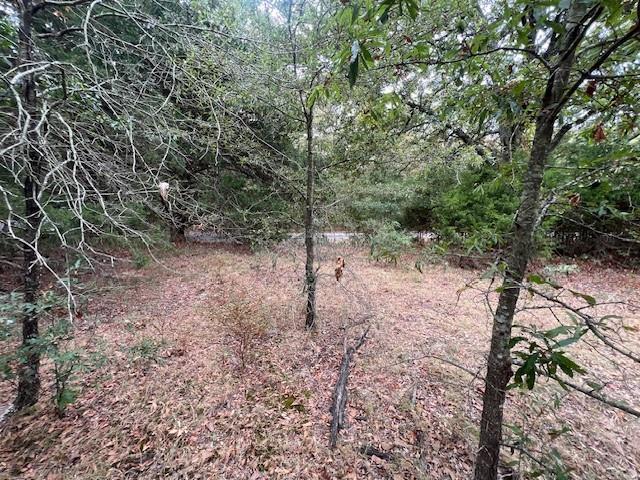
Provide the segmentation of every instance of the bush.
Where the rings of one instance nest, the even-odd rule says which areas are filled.
[[[144,337],[128,349],[129,356],[131,360],[145,360],[157,362],[159,357],[160,352],[166,343],[163,341],[148,337]]]
[[[597,256],[608,255],[637,258],[640,251],[637,241],[640,236],[640,174],[633,160],[640,154],[640,146],[615,141],[593,144],[590,139],[563,144],[556,154],[556,164],[565,168],[551,169],[545,174],[545,183],[555,188],[556,199],[543,226],[550,234],[555,253],[571,256]],[[579,182],[572,181],[575,170],[580,170],[583,179]]]
[[[411,237],[405,233],[398,230],[399,226],[398,222],[388,222],[379,225],[370,237],[370,255],[377,261],[384,260],[382,261],[397,263],[398,258],[405,252],[411,243]]]
[[[503,247],[510,231],[514,215],[517,209],[519,198],[519,188],[511,184],[512,172],[508,166],[502,166],[503,171],[497,172],[490,167],[484,166],[478,169],[469,169],[460,175],[460,183],[442,194],[434,211],[434,227],[439,234],[453,246],[461,247],[469,254],[479,254]]]
[[[132,249],[132,261],[136,269],[141,269],[147,266],[150,260],[148,256],[144,254],[141,250],[136,249]]]
[[[29,352],[37,351],[44,358],[50,359],[53,365],[53,399],[58,415],[63,416],[67,406],[74,402],[79,392],[71,386],[78,372],[99,366],[98,358],[81,349],[74,348],[74,330],[68,316],[67,298],[52,291],[46,291],[40,296],[35,304],[25,304],[22,294],[0,295],[0,341],[5,342],[0,351],[5,352],[0,354],[0,378],[12,379],[16,376],[18,367]],[[38,314],[40,326],[40,335],[27,346],[20,345],[15,351],[12,344],[18,343],[20,334],[19,320],[26,310],[32,310]]]
[[[245,369],[247,362],[253,359],[259,345],[267,336],[267,332],[269,327],[269,323],[264,313],[256,302],[245,300],[240,300],[227,305],[222,315],[221,322],[225,336],[230,346],[240,365],[241,369]]]
[[[523,163],[520,155],[516,161],[507,164],[493,165],[461,159],[458,163],[440,162],[430,162],[422,169],[416,169],[399,174],[387,171],[385,175],[370,172],[364,178],[342,183],[341,188],[349,193],[351,201],[339,221],[346,226],[365,231],[398,221],[402,229],[434,232],[451,248],[477,255],[504,247],[508,239],[514,215],[518,207],[521,187],[518,180]]]

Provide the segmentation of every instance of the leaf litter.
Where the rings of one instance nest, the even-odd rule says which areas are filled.
[[[142,270],[122,268],[116,272],[118,287],[91,299],[75,340],[89,349],[99,350],[107,359],[103,367],[81,373],[75,383],[82,393],[63,418],[57,418],[45,392],[35,410],[5,422],[0,439],[0,478],[48,479],[95,478],[356,479],[464,479],[471,475],[481,403],[483,370],[490,332],[490,317],[482,294],[461,289],[480,274],[443,265],[431,265],[421,274],[410,267],[411,259],[394,266],[373,262],[358,247],[326,245],[319,248],[318,332],[308,334],[303,327],[303,264],[299,250],[254,254],[242,249],[191,246]],[[506,406],[506,422],[528,432],[532,451],[553,445],[561,453],[574,478],[637,479],[640,466],[639,424],[579,394],[569,394],[544,381],[532,392],[512,391]],[[627,324],[639,326],[638,305],[632,302],[640,284],[637,274],[585,263],[581,275],[566,276],[571,288],[626,302],[602,307],[603,313],[623,315]],[[356,357],[350,379],[346,423],[335,450],[328,449],[331,396],[344,346],[358,337],[363,323],[372,323],[370,338]],[[574,356],[597,378],[608,378],[608,391],[632,402],[640,396],[638,374],[622,361],[614,365],[595,350],[575,348]],[[553,326],[553,318],[542,309],[523,312],[521,321]],[[337,284],[332,269],[338,254],[348,259],[343,279]],[[234,327],[229,306],[243,301],[242,325]],[[10,401],[12,386],[5,381],[0,387],[2,398]],[[51,386],[50,365],[44,364],[45,389]],[[561,399],[557,408],[549,408],[556,397]],[[245,358],[240,359],[238,345],[243,345]]]

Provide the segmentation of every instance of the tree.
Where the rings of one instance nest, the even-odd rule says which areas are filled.
[[[450,7],[439,3],[430,7],[430,16],[414,30],[401,19],[388,29],[383,26],[390,19],[390,12],[405,10],[414,19],[418,14],[418,7],[410,2],[385,1],[378,9],[364,13],[356,33],[361,44],[372,43],[382,37],[386,39],[386,31],[397,32],[393,50],[383,41],[383,51],[394,53],[382,68],[406,69],[419,67],[433,76],[432,70],[444,69],[449,78],[457,70],[457,85],[475,84],[480,92],[487,89],[487,67],[481,59],[493,58],[501,68],[502,95],[508,93],[521,101],[512,102],[514,111],[521,111],[517,118],[502,117],[497,123],[497,136],[502,148],[502,162],[511,160],[512,139],[517,138],[516,148],[529,122],[533,127],[527,164],[522,177],[521,197],[508,240],[508,253],[505,263],[505,273],[494,317],[483,400],[483,410],[475,474],[477,480],[496,479],[502,438],[503,408],[508,384],[512,376],[511,333],[516,306],[529,261],[534,252],[534,233],[540,218],[540,195],[544,174],[554,150],[570,130],[595,128],[601,139],[603,127],[588,122],[601,107],[593,101],[594,85],[601,81],[636,82],[638,74],[633,59],[637,54],[640,23],[638,2],[534,2],[518,1],[514,5],[503,3],[477,5],[473,2],[464,3],[464,12],[458,5]],[[618,99],[618,104],[625,103],[628,85],[604,92]],[[446,125],[465,143],[473,138],[460,129],[452,128],[449,120]],[[423,111],[432,112],[418,103],[409,95],[410,102]],[[441,15],[441,22],[434,18],[434,9]],[[584,95],[579,90],[588,82]],[[425,80],[415,73],[418,82]],[[529,92],[526,98],[521,98],[524,91]]]
[[[305,325],[307,329],[314,329],[316,325],[316,285],[317,279],[314,262],[315,258],[315,225],[314,210],[315,206],[316,162],[314,152],[314,113],[315,101],[309,98],[310,92],[316,85],[319,78],[320,71],[312,71],[310,79],[308,73],[300,70],[314,68],[307,60],[302,67],[299,63],[302,47],[299,42],[299,30],[305,7],[304,3],[296,5],[294,1],[289,1],[287,12],[287,29],[291,49],[294,80],[298,85],[298,94],[300,106],[304,119],[306,143],[305,157],[306,167],[306,189],[304,210],[305,250],[306,255],[305,266],[305,287],[307,294],[305,313]],[[294,9],[298,11],[294,18]]]
[[[299,190],[295,184],[298,177],[295,168],[283,181],[297,194],[294,203],[299,197],[304,204],[302,225],[304,229],[305,253],[305,325],[307,329],[315,329],[317,320],[316,303],[317,271],[315,261],[315,238],[318,221],[316,213],[319,201],[318,194],[318,119],[327,116],[319,108],[320,98],[325,98],[335,91],[337,82],[332,76],[334,64],[332,47],[326,45],[326,38],[335,33],[334,5],[322,3],[314,4],[307,2],[285,1],[269,7],[266,12],[255,15],[252,36],[259,39],[269,47],[256,54],[256,63],[263,68],[255,72],[255,82],[267,83],[269,90],[267,103],[284,112],[291,119],[291,143],[294,147],[290,155],[294,159],[302,159],[303,188]]]
[[[39,371],[40,357],[38,350],[31,345],[38,336],[38,317],[34,307],[40,287],[40,267],[36,253],[38,233],[41,227],[42,217],[38,202],[43,169],[43,158],[37,146],[36,130],[27,124],[27,139],[22,150],[25,160],[24,193],[25,231],[23,242],[23,271],[24,301],[27,306],[24,310],[22,321],[22,340],[26,358],[20,368],[18,390],[15,406],[19,409],[32,405],[36,402],[40,387]],[[16,61],[16,66],[24,77],[21,95],[24,111],[20,112],[26,117],[27,122],[37,117],[37,90],[34,73],[31,64],[34,60],[33,37],[33,20],[34,6],[32,0],[24,0],[18,13],[20,18],[18,55]]]
[[[494,318],[485,385],[478,454],[476,459],[475,480],[496,479],[502,435],[503,408],[508,384],[512,375],[512,362],[510,353],[511,331],[520,289],[532,251],[533,236],[539,213],[539,198],[544,172],[553,148],[565,130],[555,126],[558,117],[584,81],[601,69],[617,70],[615,64],[608,63],[612,55],[640,34],[640,17],[625,20],[622,24],[632,23],[631,28],[619,36],[615,34],[604,42],[593,33],[594,24],[606,13],[611,14],[612,10],[598,3],[591,5],[575,1],[565,9],[560,8],[552,14],[561,27],[551,33],[549,43],[541,55],[550,65],[543,96],[540,100],[535,119],[535,128],[527,170],[524,175],[521,201],[514,224],[509,256],[506,262],[506,269]]]
[[[320,97],[327,94],[327,85],[332,81],[331,77],[332,63],[323,57],[326,51],[319,47],[324,37],[331,34],[332,20],[335,7],[321,3],[317,6],[304,2],[298,3],[291,1],[286,3],[286,12],[288,39],[291,51],[292,80],[296,90],[299,109],[304,119],[305,143],[305,184],[306,190],[304,198],[305,277],[305,288],[307,296],[305,311],[305,325],[307,329],[316,329],[316,301],[317,272],[315,265],[315,253],[316,213],[317,155],[315,144],[316,114],[316,105]],[[331,55],[330,51],[325,55]]]
[[[74,319],[75,307],[71,284],[57,255],[49,255],[52,243],[68,258],[78,256],[91,263],[91,257],[105,255],[98,247],[99,242],[109,237],[136,239],[147,244],[150,240],[144,212],[155,211],[160,218],[166,215],[159,207],[158,177],[163,168],[163,159],[147,153],[164,148],[171,152],[173,118],[167,97],[157,85],[150,85],[149,78],[160,71],[159,64],[171,65],[168,71],[188,74],[177,59],[189,42],[176,44],[177,28],[172,11],[162,8],[154,13],[151,7],[159,4],[127,4],[118,1],[98,3],[86,1],[40,2],[26,0],[17,4],[17,49],[9,45],[4,53],[14,61],[2,74],[9,91],[2,104],[4,114],[0,170],[0,191],[7,228],[2,234],[23,252],[22,344],[15,407],[21,409],[37,402],[40,382],[39,365],[42,351],[39,332],[42,287],[41,274],[50,274],[67,294],[69,320]],[[135,64],[151,66],[148,70],[131,68]],[[18,203],[20,189],[24,205]],[[180,198],[173,192],[174,202]]]

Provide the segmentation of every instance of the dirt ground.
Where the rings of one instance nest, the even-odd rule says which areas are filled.
[[[476,443],[483,385],[482,378],[490,330],[490,315],[484,293],[490,281],[477,279],[483,273],[436,264],[416,270],[410,257],[393,266],[369,261],[364,250],[344,245],[321,246],[318,291],[319,326],[315,334],[304,331],[303,258],[298,248],[280,247],[277,252],[254,254],[238,249],[191,246],[142,269],[121,268],[99,277],[100,294],[90,298],[73,344],[92,353],[91,360],[76,378],[79,398],[60,419],[51,405],[52,367],[45,363],[42,399],[33,411],[6,421],[0,433],[0,478],[53,479],[187,478],[192,479],[356,479],[469,479]],[[504,442],[516,445],[511,455],[506,448],[505,460],[527,469],[553,469],[558,461],[570,468],[569,479],[640,479],[640,421],[576,392],[565,392],[557,384],[540,380],[533,391],[510,390]],[[627,326],[640,327],[639,274],[581,262],[579,271],[556,278],[559,283],[608,303],[596,308],[598,315],[619,314]],[[602,394],[640,406],[640,373],[637,366],[624,361],[591,337],[567,350],[589,372],[573,381],[595,380],[606,385]],[[356,356],[350,378],[347,423],[334,450],[328,449],[331,398],[345,344],[353,342],[370,323],[369,337]],[[546,309],[526,309],[518,315],[517,323],[551,328],[559,321]],[[339,254],[346,258],[346,269],[341,283],[333,277],[333,261]],[[0,405],[11,402],[13,384],[0,384]],[[638,351],[638,331],[624,330],[629,342]],[[534,307],[537,300],[524,296],[521,307]],[[528,458],[527,453],[542,459],[543,466]]]

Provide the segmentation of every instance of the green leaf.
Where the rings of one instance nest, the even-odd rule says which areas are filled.
[[[374,62],[374,61],[368,49],[363,45],[361,45],[361,49],[360,54],[361,57],[365,68],[369,68],[373,66]]]
[[[526,340],[528,338],[521,336],[511,337],[509,344],[509,348],[512,348],[517,344],[522,341]]]
[[[598,391],[603,389],[604,387],[603,385],[593,381],[588,380],[587,379],[586,384],[590,387],[595,391]]]
[[[389,13],[391,8],[391,4],[387,2],[382,3],[380,12],[379,21],[383,24],[387,22],[389,18]]]
[[[64,411],[67,406],[75,402],[78,396],[78,392],[77,391],[67,387],[66,387],[61,390],[57,396],[56,401],[56,405],[60,411]]]
[[[527,278],[529,282],[541,285],[546,283],[545,279],[539,275],[535,274],[532,274],[527,277]]]
[[[312,109],[316,102],[320,97],[323,91],[323,87],[322,85],[318,85],[312,89],[307,98],[306,104],[307,108]]]
[[[526,384],[527,382],[527,389],[532,390],[535,384],[536,374],[536,373],[535,369],[532,369],[527,375]]]
[[[526,385],[528,389],[532,389],[535,384],[536,374],[536,364],[539,358],[539,353],[534,353],[527,356],[519,355],[526,359],[523,365],[515,372],[514,377],[514,384],[519,385],[523,385],[522,377],[525,376]]]
[[[478,122],[478,129],[480,130],[483,126],[487,116],[488,112],[488,110],[486,109],[482,109],[479,115]]]
[[[512,91],[513,95],[517,97],[518,96],[524,91],[527,85],[527,81],[520,81],[513,86]]]
[[[556,343],[556,347],[559,348],[564,348],[575,343],[579,340],[579,337],[568,337]]]
[[[580,373],[584,373],[586,371],[572,360],[567,357],[561,353],[553,353],[552,356],[552,360],[555,361],[563,372],[570,377],[573,377],[574,372]]]
[[[344,9],[343,9],[338,16],[338,24],[344,27],[345,27],[349,26],[352,22],[353,15],[353,9],[352,7],[348,7]]]
[[[471,51],[472,53],[476,53],[483,48],[487,44],[488,38],[487,34],[482,33],[478,33],[480,34],[475,35],[471,44]]]
[[[595,298],[593,296],[572,290],[569,291],[575,296],[583,299],[591,306],[595,306],[597,302]]]
[[[559,335],[565,333],[567,333],[571,331],[571,327],[570,327],[562,325],[560,326],[555,328],[544,332],[544,336],[548,338],[554,338]]]
[[[359,14],[359,7],[360,9],[359,3],[355,3],[352,8],[352,14],[351,21],[352,25],[357,19]]]
[[[417,18],[419,10],[418,0],[406,0],[406,6],[409,17],[413,20]]]

